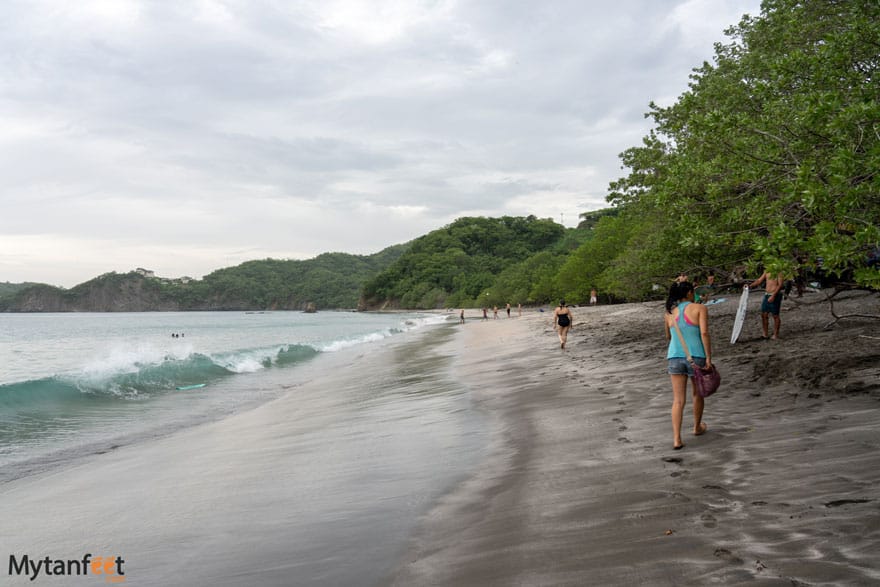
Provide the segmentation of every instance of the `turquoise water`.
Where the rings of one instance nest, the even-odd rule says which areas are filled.
[[[203,313],[122,313],[0,314],[0,480],[50,465],[53,461],[69,459],[72,453],[101,450],[146,435],[155,435],[217,417],[276,397],[285,391],[283,385],[262,385],[261,373],[294,369],[321,354],[377,343],[403,333],[435,324],[444,318],[428,314],[369,314],[346,312],[323,312],[312,314],[293,312],[207,312]]]

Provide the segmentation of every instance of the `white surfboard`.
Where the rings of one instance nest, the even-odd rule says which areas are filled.
[[[739,303],[733,326],[731,337],[731,344],[734,344],[737,340],[741,332],[745,319],[748,304],[749,290],[748,286],[744,286],[742,294]]]

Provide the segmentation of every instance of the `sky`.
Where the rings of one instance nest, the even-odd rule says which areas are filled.
[[[143,266],[162,277],[201,276],[252,259],[308,259],[326,251],[368,255],[436,230],[463,216],[535,215],[575,227],[579,214],[605,207],[609,183],[625,175],[618,154],[640,143],[652,126],[644,115],[651,101],[669,106],[686,90],[691,70],[714,57],[714,43],[725,41],[724,28],[760,11],[760,0],[199,0],[5,0],[0,13],[0,282],[34,281],[69,287],[110,271],[127,272]]]

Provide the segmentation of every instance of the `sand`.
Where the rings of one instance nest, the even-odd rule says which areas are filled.
[[[706,403],[707,435],[685,434],[685,449],[673,452],[670,418],[671,388],[666,369],[661,302],[572,309],[576,320],[566,350],[560,350],[547,313],[528,312],[521,318],[466,322],[457,338],[457,374],[471,386],[474,402],[491,415],[492,445],[488,460],[425,516],[390,585],[880,585],[880,320],[848,317],[825,329],[834,320],[821,292],[783,302],[781,341],[761,340],[759,294],[752,295],[745,329],[735,346],[729,340],[737,295],[709,308],[715,362],[724,376],[720,391]],[[833,307],[837,314],[880,315],[880,296],[853,291],[838,298]],[[684,422],[691,417],[689,399]]]

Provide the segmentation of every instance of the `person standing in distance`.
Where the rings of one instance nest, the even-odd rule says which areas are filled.
[[[570,310],[566,305],[564,298],[555,310],[554,313],[554,326],[557,330],[560,342],[560,348],[564,350],[567,340],[567,335],[573,324],[573,316]]]
[[[765,270],[760,277],[749,285],[750,290],[761,283],[765,283],[765,293],[762,301],[761,312],[763,339],[767,341],[769,333],[769,316],[773,314],[774,327],[772,340],[777,340],[779,336],[779,332],[781,324],[780,313],[783,294],[784,277],[782,273],[772,274]]]

